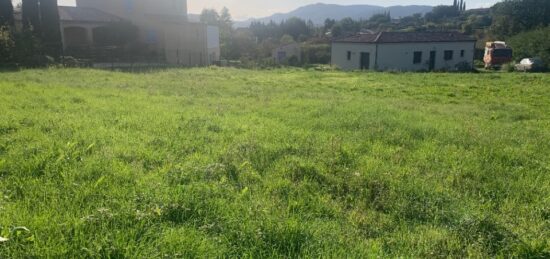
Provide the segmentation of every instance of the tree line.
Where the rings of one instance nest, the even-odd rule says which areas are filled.
[[[550,0],[504,0],[487,9],[466,9],[467,3],[463,0],[453,0],[453,5],[435,6],[431,12],[424,14],[415,14],[405,17],[393,18],[389,12],[376,14],[367,19],[356,20],[349,18],[338,20],[328,19],[321,25],[295,17],[279,22],[253,22],[249,28],[234,29],[232,17],[228,9],[224,8],[219,11],[212,9],[204,9],[200,16],[201,22],[220,27],[220,40],[223,59],[259,62],[270,62],[272,50],[278,46],[296,42],[302,44],[305,53],[302,61],[310,63],[328,63],[330,59],[330,43],[332,39],[356,34],[383,31],[459,31],[474,35],[479,41],[478,47],[482,49],[485,41],[498,40],[510,41],[517,54],[516,58],[529,57],[545,57],[546,64],[550,64],[550,35],[548,27],[550,23]],[[47,56],[57,60],[63,52],[59,27],[59,17],[56,0],[23,0],[21,5],[23,28],[19,33],[14,30],[14,10],[11,0],[0,0],[0,63],[10,62],[27,63],[33,65],[37,64]],[[118,34],[116,31],[108,35]]]
[[[493,16],[492,24],[490,29],[494,38],[503,39],[507,41],[514,49],[514,55],[517,61],[522,58],[533,57],[541,58],[550,69],[550,1],[546,0],[507,0],[494,5],[491,9]]]

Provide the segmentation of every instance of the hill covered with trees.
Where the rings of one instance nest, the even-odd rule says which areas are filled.
[[[425,5],[417,5],[395,6],[385,7],[373,5],[346,5],[330,4],[316,3],[318,4],[307,5],[287,13],[280,13],[267,17],[256,19],[250,19],[246,21],[236,22],[234,27],[239,28],[248,27],[253,23],[268,23],[272,21],[278,23],[294,17],[308,21],[309,20],[318,25],[322,25],[326,19],[331,19],[340,20],[348,17],[356,20],[367,19],[374,15],[385,12],[390,12],[393,18],[398,18],[413,15],[411,14],[419,13],[424,14],[431,11],[433,7]]]

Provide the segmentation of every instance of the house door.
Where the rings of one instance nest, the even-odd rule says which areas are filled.
[[[436,57],[436,51],[430,51],[429,66],[429,70],[432,71],[435,69]]]
[[[361,51],[360,60],[360,69],[363,70],[368,70],[370,67],[370,53],[362,52]]]

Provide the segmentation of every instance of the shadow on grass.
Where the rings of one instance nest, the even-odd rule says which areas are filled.
[[[6,66],[0,65],[0,73],[7,73],[16,72],[21,71],[19,70],[21,69],[16,66]]]

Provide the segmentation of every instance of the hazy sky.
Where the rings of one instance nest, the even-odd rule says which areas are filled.
[[[321,2],[347,5],[348,4],[365,4],[386,6],[399,5],[436,5],[445,4],[449,5],[453,3],[453,0],[188,0],[189,13],[198,13],[205,8],[214,8],[219,9],[224,6],[228,7],[235,19],[240,20],[252,17],[264,17],[279,12],[287,12],[303,5]],[[469,8],[489,7],[500,0],[466,0]],[[59,4],[68,5],[74,5],[74,0],[59,0]]]

